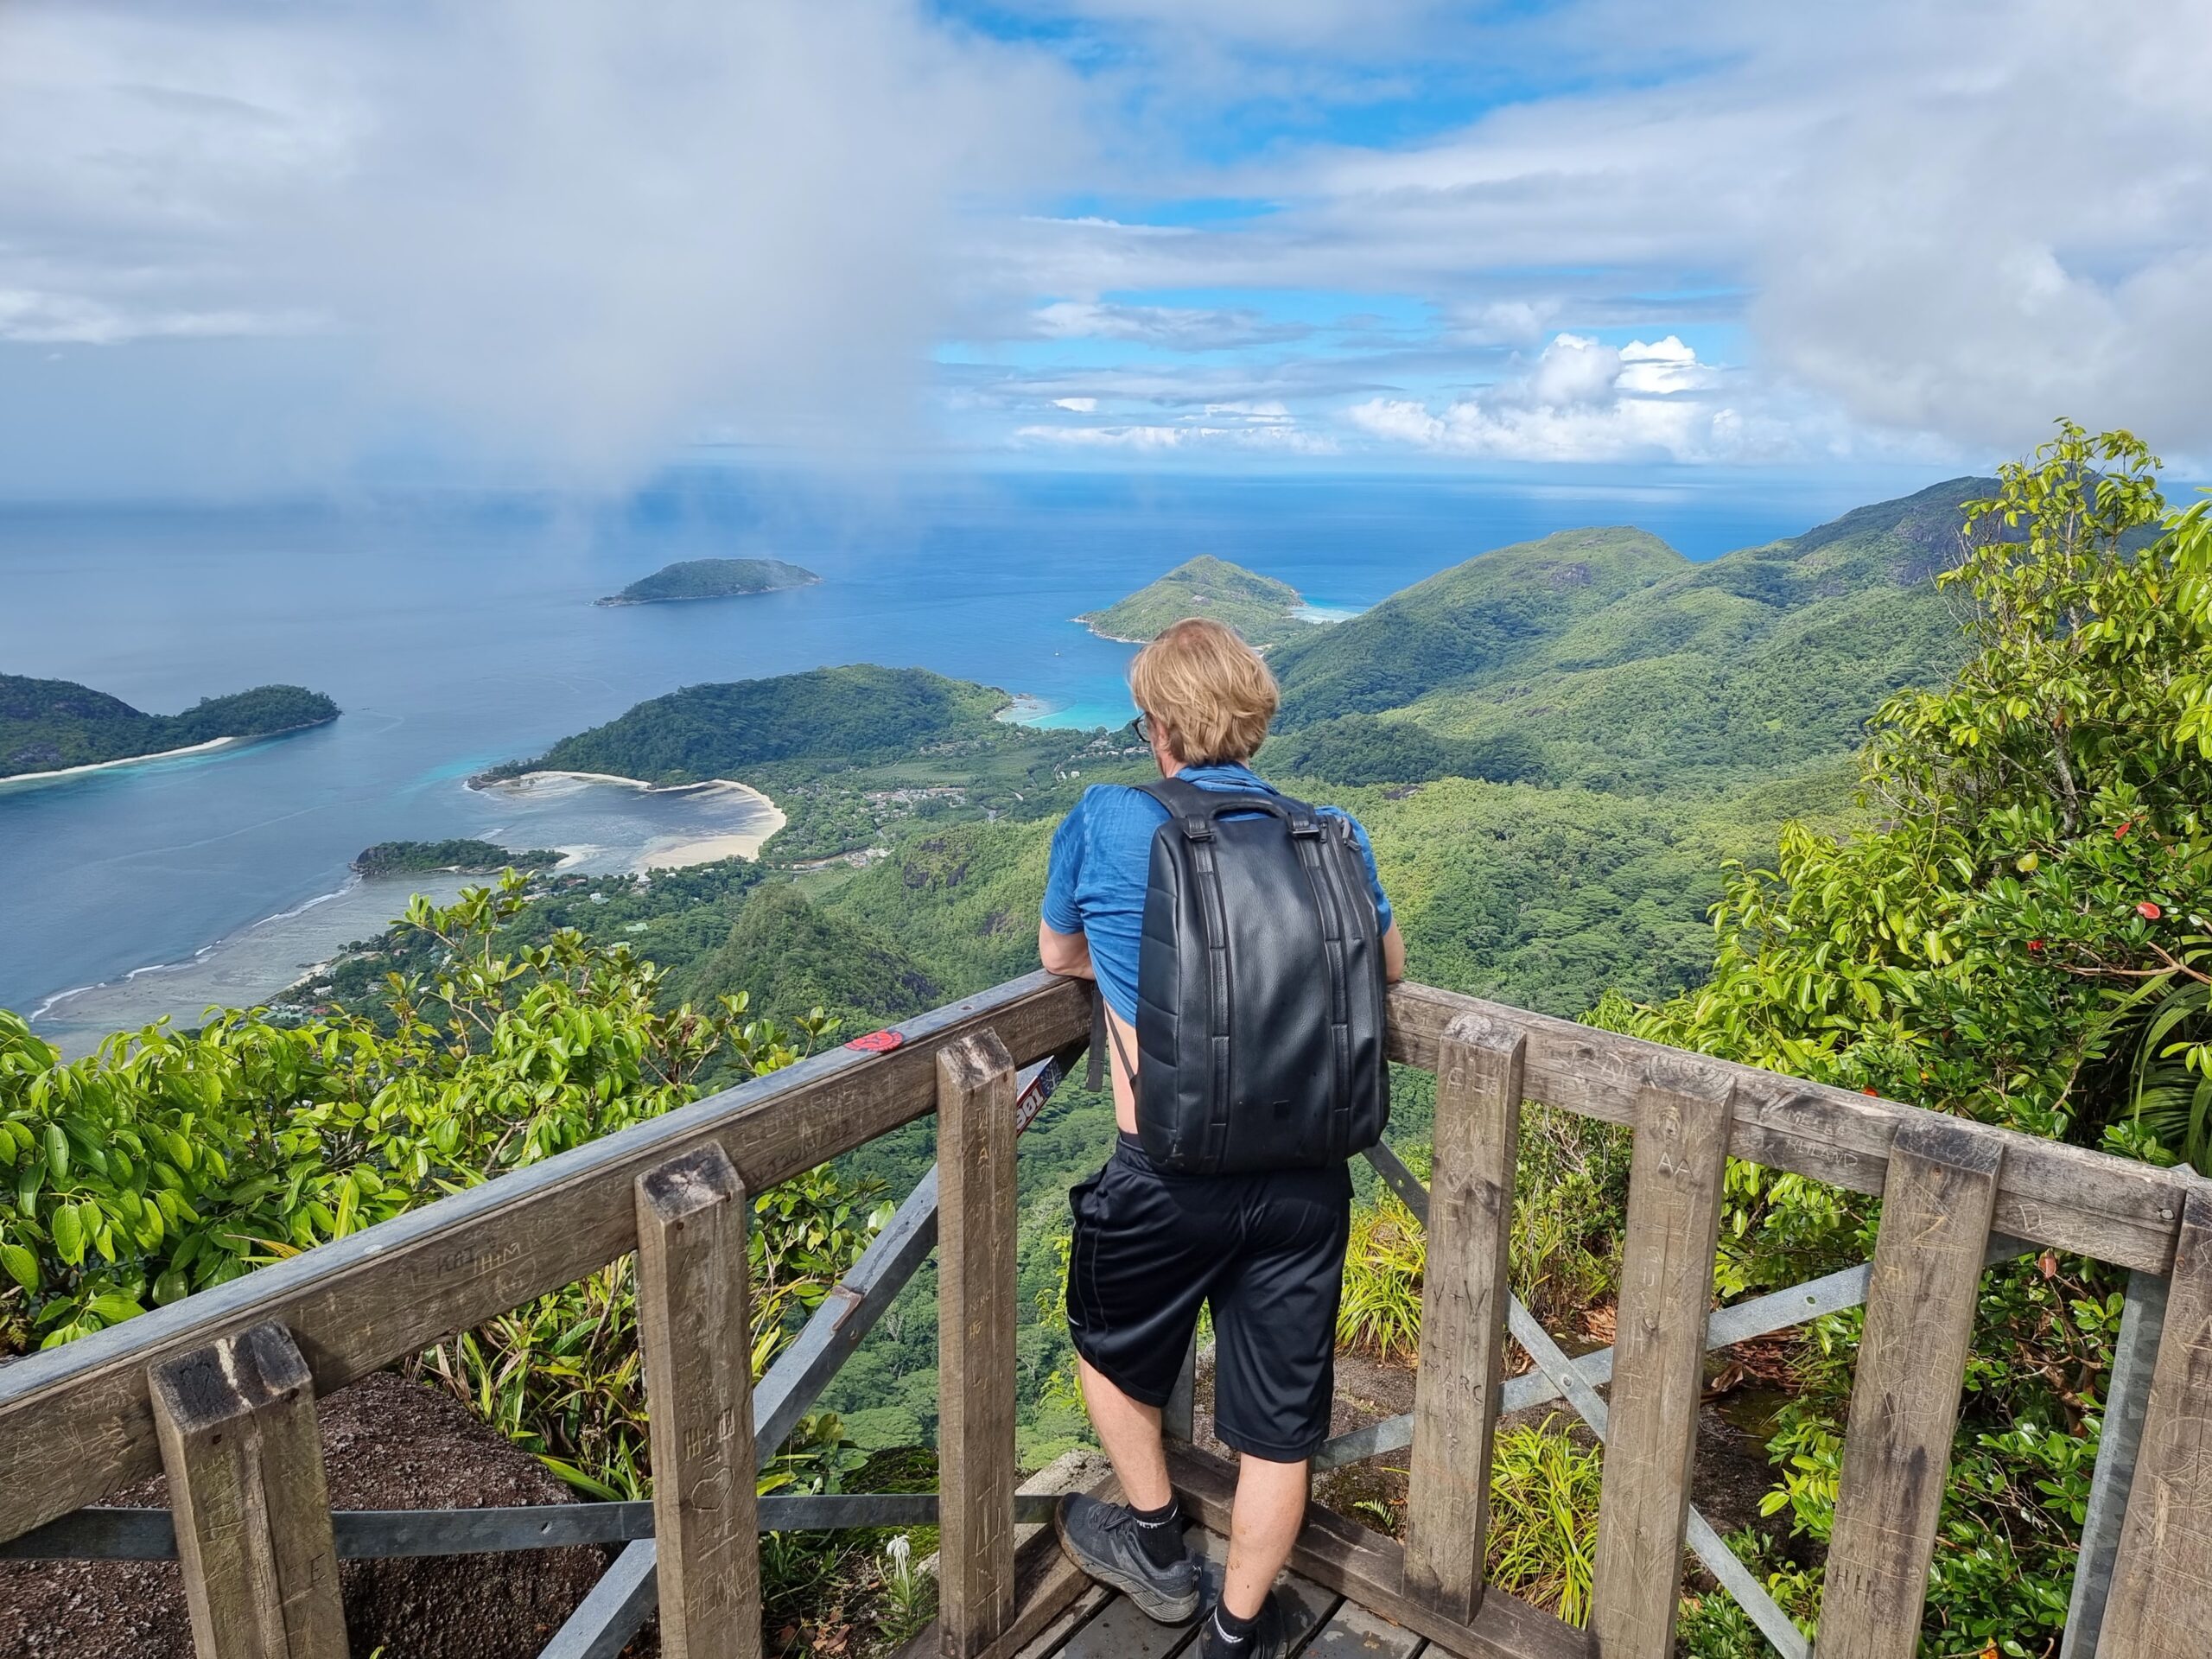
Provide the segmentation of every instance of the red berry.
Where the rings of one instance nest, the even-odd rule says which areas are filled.
[[[2026,947],[2031,953],[2041,953],[2044,948],[2044,941],[2039,938],[2028,940]]]
[[[2147,920],[2159,920],[2163,914],[2161,907],[2153,901],[2145,900],[2138,903],[2135,907],[2139,914]]]

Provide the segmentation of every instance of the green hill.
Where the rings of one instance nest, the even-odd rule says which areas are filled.
[[[1249,644],[1265,649],[1311,632],[1319,626],[1299,615],[1305,601],[1294,588],[1211,555],[1192,559],[1112,606],[1075,618],[1104,638],[1136,643],[1148,642],[1177,620],[1202,615],[1233,627]]]
[[[819,575],[797,564],[772,559],[715,558],[677,562],[597,602],[607,606],[709,599],[779,591],[819,582]]]
[[[537,760],[496,768],[493,777],[537,770],[594,771],[658,784],[741,778],[766,766],[798,761],[829,769],[912,753],[958,741],[989,741],[1007,730],[994,716],[1012,700],[1001,690],[920,670],[851,664],[772,677],[692,686],[637,705],[611,722],[563,740]]]
[[[946,990],[883,931],[868,922],[819,910],[789,882],[771,882],[754,889],[746,899],[720,949],[683,978],[682,989],[696,1004],[726,994],[749,991],[757,1007],[786,1015],[819,1006],[867,1024],[924,1012],[944,1000]]]
[[[268,735],[335,720],[340,710],[329,697],[294,686],[270,685],[226,696],[207,699],[177,715],[150,715],[114,697],[74,683],[0,675],[0,777],[51,771],[161,753],[221,739]]]
[[[1282,729],[1304,741],[1315,771],[1351,782],[1387,776],[1364,758],[1422,744],[1392,729],[1410,724],[1468,756],[1508,743],[1508,760],[1541,757],[1518,773],[1456,764],[1467,775],[1545,777],[1605,788],[1709,787],[1821,764],[1856,747],[1866,719],[1891,690],[1948,676],[1963,651],[1955,616],[1932,577],[1956,558],[1961,503],[1993,491],[1994,480],[1961,477],[1896,500],[1865,506],[1803,535],[1694,564],[1640,531],[1576,531],[1484,554],[1411,588],[1318,639],[1277,653],[1286,697]],[[1408,779],[1447,774],[1400,761]]]

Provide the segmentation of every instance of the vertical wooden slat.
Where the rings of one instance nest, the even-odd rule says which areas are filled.
[[[283,1325],[266,1322],[156,1365],[148,1372],[150,1402],[169,1491],[195,1650],[201,1659],[343,1659],[348,1649],[310,1370]]]
[[[639,1175],[635,1184],[640,1340],[650,1417],[661,1648],[672,1659],[756,1659],[761,1651],[761,1599],[756,1523],[756,1465],[751,1389],[746,1189],[722,1147],[712,1143]]]
[[[1016,1135],[1013,1060],[995,1034],[985,1031],[949,1046],[938,1056],[938,1125],[940,1307],[940,1576],[942,1652],[950,1659],[966,1659],[985,1650],[1014,1621],[1015,1572],[1014,1535],[1016,1274]]]
[[[2086,1507],[2067,1620],[2057,1659],[2095,1659],[2140,1445],[2151,1378],[2155,1369],[2166,1313],[2168,1281],[2165,1276],[2135,1268],[2131,1272],[2110,1371],[2102,1395],[2103,1413],[2098,1453]]]
[[[1961,1122],[1936,1118],[1904,1126],[1893,1142],[1852,1393],[1816,1649],[1819,1659],[1910,1659],[1915,1655],[2003,1154],[1997,1137]]]
[[[1420,1355],[1414,1411],[1405,1541],[1405,1592],[1441,1614],[1465,1620],[1480,1605],[1488,1522],[1490,1468],[1506,1338],[1507,1267],[1517,1153],[1524,1040],[1517,1031],[1478,1015],[1461,1015],[1443,1034],[1440,1054]]]
[[[2212,1652],[2212,1185],[2196,1180],[2186,1196],[2169,1285],[2164,1331],[2152,1377],[2134,1474],[2097,1653],[2099,1659],[2172,1659]]]
[[[1592,1592],[1592,1629],[1605,1659],[1671,1659],[1681,1580],[1722,1184],[1732,1115],[1734,1085],[1723,1071],[1687,1059],[1652,1061],[1637,1093],[1629,1200]]]

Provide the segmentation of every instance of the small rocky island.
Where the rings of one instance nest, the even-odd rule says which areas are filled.
[[[798,565],[776,559],[714,558],[677,562],[596,602],[604,607],[731,597],[781,591],[819,582],[820,575]]]
[[[1293,587],[1211,555],[1190,560],[1109,607],[1074,618],[1102,637],[1128,643],[1147,644],[1178,620],[1192,616],[1205,616],[1232,627],[1251,645],[1262,649],[1305,634],[1319,625],[1306,617],[1303,597]]]
[[[402,841],[379,842],[361,851],[350,863],[353,872],[365,877],[437,873],[467,874],[495,874],[509,868],[525,872],[549,869],[562,862],[562,853],[543,849],[516,851],[481,839],[459,838],[435,842]]]

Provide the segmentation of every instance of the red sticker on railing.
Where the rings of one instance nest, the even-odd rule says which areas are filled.
[[[905,1040],[903,1033],[894,1029],[884,1029],[867,1033],[849,1040],[843,1046],[849,1049],[868,1052],[884,1052],[900,1047]]]

